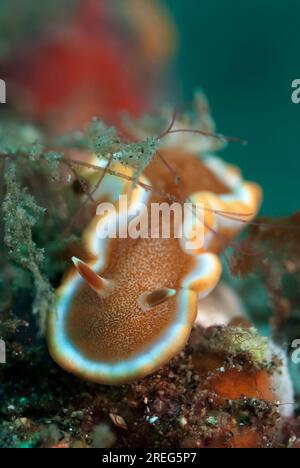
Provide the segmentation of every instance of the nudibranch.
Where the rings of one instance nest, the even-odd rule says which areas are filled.
[[[116,216],[111,213],[98,214],[93,218],[83,234],[83,246],[86,253],[82,259],[73,258],[73,265],[67,273],[57,293],[57,310],[49,317],[48,336],[49,350],[55,361],[66,370],[86,380],[107,384],[121,384],[143,377],[159,368],[180,352],[186,343],[197,315],[198,300],[211,292],[219,281],[222,269],[218,251],[244,226],[233,217],[221,217],[219,213],[246,213],[249,220],[255,216],[260,205],[261,192],[258,186],[244,181],[238,170],[214,156],[198,157],[195,148],[203,146],[205,137],[196,135],[192,139],[192,147],[181,143],[177,134],[175,142],[170,137],[166,143],[161,145],[160,154],[168,164],[163,164],[160,158],[154,157],[139,179],[139,183],[133,186],[130,179],[134,174],[134,168],[115,162],[112,166],[115,172],[123,174],[124,178],[106,174],[104,183],[96,195],[99,200],[105,199],[114,202],[116,209]],[[132,219],[132,213],[143,206],[166,202],[165,193],[177,199],[203,203],[205,209],[203,226],[205,234],[203,247],[186,249],[182,240],[172,235],[168,238],[135,238],[125,237],[107,238],[101,235],[102,230],[117,219],[118,225],[128,226]],[[120,194],[130,194],[129,209],[125,211],[118,205],[117,198]],[[174,177],[173,171],[180,175],[180,184]],[[210,140],[207,136],[207,147]],[[108,164],[104,160],[103,167]]]

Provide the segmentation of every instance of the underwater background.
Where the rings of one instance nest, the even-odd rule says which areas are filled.
[[[225,159],[238,165],[248,179],[256,180],[263,187],[264,197],[261,214],[269,216],[287,215],[299,210],[300,202],[300,106],[291,101],[292,81],[300,76],[300,58],[299,54],[300,32],[300,3],[296,0],[246,0],[239,2],[232,0],[213,0],[209,2],[177,0],[164,0],[172,14],[179,30],[179,44],[175,67],[183,100],[190,101],[195,88],[202,87],[209,98],[213,117],[217,125],[217,130],[227,135],[236,135],[248,141],[247,145],[232,143],[221,153]],[[263,306],[264,311],[255,314],[256,324],[263,333],[270,333],[266,319],[271,313],[268,307]],[[255,304],[252,310],[257,310],[257,304],[267,304],[265,296],[256,283]],[[299,366],[291,363],[291,367],[296,387],[300,392]],[[245,291],[249,285],[242,280]]]
[[[293,104],[291,100],[291,82],[300,76],[300,58],[299,54],[300,32],[300,3],[296,0],[244,0],[240,2],[233,0],[190,1],[180,0],[164,0],[176,21],[179,33],[179,54],[176,66],[176,73],[182,84],[182,91],[185,100],[190,100],[194,89],[200,86],[205,90],[209,99],[218,130],[225,134],[240,136],[248,141],[247,147],[232,143],[225,151],[224,157],[241,167],[247,177],[260,183],[264,190],[263,214],[278,215],[288,214],[299,209],[300,195],[299,187],[300,153],[299,127],[300,123],[300,105]]]
[[[292,81],[300,77],[300,1],[244,0],[240,2],[232,0],[101,0],[55,0],[40,2],[33,0],[0,0],[0,78],[7,81],[7,104],[0,107],[0,163],[3,180],[0,184],[0,195],[3,215],[0,221],[0,337],[6,339],[8,359],[0,372],[0,445],[21,447],[50,446],[134,446],[155,443],[159,446],[196,446],[212,430],[212,444],[220,445],[218,429],[222,424],[222,410],[208,408],[199,379],[206,384],[202,366],[213,342],[227,364],[238,366],[246,375],[250,367],[250,388],[254,381],[252,371],[276,372],[281,366],[276,360],[257,368],[253,354],[271,338],[283,349],[285,375],[290,386],[288,408],[296,408],[294,419],[291,412],[281,441],[276,440],[277,401],[266,405],[258,386],[244,402],[238,395],[232,408],[223,410],[243,427],[246,419],[270,446],[300,445],[299,397],[300,393],[300,365],[292,362],[292,341],[300,338],[300,255],[299,130],[300,106],[292,103]],[[224,337],[214,327],[202,336],[199,327],[185,351],[179,354],[159,372],[121,388],[113,388],[89,384],[63,371],[50,358],[43,334],[63,274],[80,247],[81,235],[92,213],[78,201],[89,192],[69,157],[69,152],[94,152],[91,134],[83,126],[95,115],[118,128],[120,115],[125,111],[133,117],[154,111],[155,118],[164,102],[183,110],[191,110],[194,92],[202,89],[208,99],[218,133],[247,140],[229,143],[218,154],[241,169],[246,180],[257,182],[263,188],[264,198],[259,218],[222,254],[223,280],[237,295],[257,330],[245,334],[250,353],[244,352],[242,339],[233,351],[227,343],[235,344],[234,326],[223,329]],[[185,413],[191,438],[185,440]],[[83,129],[57,139],[58,135],[79,128]],[[149,4],[153,6],[152,16],[146,14]],[[290,375],[296,392],[294,403]],[[161,391],[165,396],[164,406],[160,398]],[[205,416],[199,420],[199,407]],[[233,441],[238,447],[246,441]],[[196,361],[195,370],[191,365],[191,358]]]

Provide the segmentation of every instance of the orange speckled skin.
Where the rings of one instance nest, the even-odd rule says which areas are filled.
[[[187,199],[190,195],[199,191],[208,191],[216,194],[227,193],[229,192],[226,182],[219,179],[202,163],[201,159],[194,154],[181,149],[167,148],[160,150],[160,153],[168,163],[173,172],[167,167],[161,161],[158,157],[154,158],[145,171],[146,177],[150,180],[154,190],[159,190],[165,193],[171,194],[181,200]],[[176,184],[174,178],[174,173],[180,177],[180,182]]]
[[[90,370],[66,356],[56,340],[57,324],[54,314],[50,319],[48,334],[49,349],[54,359],[67,370],[83,378],[97,382],[118,384],[142,377],[155,370],[167,362],[180,351],[187,341],[197,314],[198,293],[207,294],[216,286],[221,273],[221,265],[217,255],[210,253],[214,250],[209,245],[197,251],[186,252],[172,230],[170,238],[118,238],[109,240],[104,251],[93,254],[97,224],[102,217],[96,215],[86,230],[83,239],[87,257],[91,258],[90,269],[101,257],[102,267],[94,271],[112,285],[109,289],[98,294],[85,282],[81,282],[71,297],[62,326],[69,347],[78,352],[85,362],[90,363],[89,369],[94,369],[94,363],[102,363],[112,369],[125,361],[129,374],[116,375]],[[179,148],[164,148],[159,152],[166,164],[156,155],[145,171],[146,182],[151,185],[147,203],[171,203],[175,200],[182,202],[188,201],[196,194],[207,206],[211,206],[205,201],[216,200],[220,205],[219,197],[230,194],[225,172],[224,180],[192,153]],[[146,311],[140,307],[139,299],[143,293],[157,290],[162,288],[177,290],[176,295]],[[64,300],[65,293],[74,276],[74,268],[67,276],[57,294],[61,304]],[[204,214],[205,230],[210,233],[216,215],[207,210]],[[235,234],[235,230],[230,231],[216,251],[220,249]],[[141,356],[143,363],[133,372],[130,362],[140,360]],[[131,193],[132,188],[131,183],[124,184],[123,193]],[[145,190],[137,186],[132,193],[136,197]],[[180,177],[179,184],[176,180],[175,173]],[[259,203],[254,203],[256,211]],[[129,168],[124,169],[128,176]],[[174,326],[177,331],[174,336]]]
[[[113,362],[132,356],[137,352],[146,348],[163,333],[174,319],[176,297],[172,298],[148,312],[142,311],[137,302],[142,293],[164,287],[179,289],[182,277],[190,270],[192,262],[188,255],[181,250],[177,239],[118,239],[112,241],[111,252],[109,263],[105,269],[99,273],[114,284],[111,294],[104,297],[95,293],[87,284],[83,284],[75,296],[69,316],[68,325],[68,333],[74,344],[82,349],[87,357]],[[195,319],[195,308],[191,316]]]
[[[83,284],[75,295],[67,326],[69,336],[73,343],[82,350],[88,358],[113,362],[132,356],[148,347],[163,334],[173,321],[176,310],[176,297],[171,298],[166,302],[157,306],[153,310],[146,313],[139,307],[137,300],[142,293],[165,287],[179,290],[183,278],[194,266],[194,258],[183,251],[178,239],[128,239],[116,239],[111,241],[109,259],[106,266],[99,274],[112,282],[114,286],[111,293],[104,297],[96,294],[87,284]],[[149,202],[166,202],[166,198],[158,195],[156,191],[167,193],[183,200],[196,190],[212,188],[218,193],[227,191],[226,186],[217,180],[211,172],[204,167],[200,159],[191,154],[173,151],[162,152],[174,170],[181,174],[180,187],[174,182],[174,175],[157,158],[150,164],[145,173],[153,188],[153,193]],[[196,300],[190,302],[191,324],[196,317]]]

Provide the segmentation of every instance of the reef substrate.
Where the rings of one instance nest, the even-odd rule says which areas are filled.
[[[157,448],[266,447],[294,447],[300,444],[300,419],[282,420],[278,406],[269,388],[268,379],[277,368],[276,361],[264,364],[250,353],[238,352],[238,348],[222,350],[218,344],[224,344],[235,329],[215,327],[205,330],[197,327],[193,332],[188,346],[176,357],[154,374],[133,383],[116,387],[86,383],[63,371],[51,360],[43,342],[32,341],[29,329],[13,335],[8,342],[7,364],[0,368],[0,394],[1,404],[0,447],[51,447],[64,448],[75,447],[124,448],[153,447]],[[235,381],[235,394],[232,394],[232,381]]]

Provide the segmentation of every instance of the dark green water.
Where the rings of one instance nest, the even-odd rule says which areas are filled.
[[[300,209],[300,186],[299,182],[300,166],[300,104],[296,105],[291,102],[291,82],[296,78],[300,78],[300,0],[212,0],[208,1],[196,0],[166,0],[179,28],[180,40],[180,47],[177,65],[177,72],[182,83],[184,99],[190,101],[194,89],[199,86],[205,90],[209,98],[218,130],[225,134],[240,136],[248,140],[249,144],[246,148],[238,144],[230,144],[223,155],[226,159],[238,164],[243,170],[247,178],[258,181],[264,188],[265,196],[262,213],[272,215],[286,214]]]

